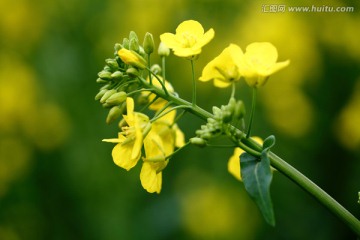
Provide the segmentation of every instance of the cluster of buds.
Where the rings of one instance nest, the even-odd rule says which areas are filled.
[[[242,121],[245,115],[245,107],[242,101],[240,100],[237,101],[236,99],[232,97],[227,105],[223,105],[219,108],[215,106],[213,108],[213,117],[207,119],[207,124],[200,126],[202,127],[195,132],[197,136],[190,139],[190,142],[195,145],[202,147],[206,146],[208,141],[212,138],[219,136],[225,133],[231,129],[232,124],[236,125],[237,123]]]
[[[142,70],[146,68],[147,66],[146,56],[150,54],[154,51],[154,43],[152,35],[148,33],[145,34],[143,45],[139,45],[139,40],[135,32],[131,31],[128,38],[124,38],[122,44],[119,43],[115,44],[114,51],[114,58],[110,58],[105,60],[106,65],[104,66],[103,70],[98,73],[97,83],[103,84],[95,98],[95,100],[99,100],[103,107],[110,108],[106,121],[109,124],[121,116],[126,110],[126,106],[125,101],[129,93],[139,88],[137,81],[131,81],[142,74]]]

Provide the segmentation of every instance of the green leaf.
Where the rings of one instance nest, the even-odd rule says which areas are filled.
[[[270,135],[264,142],[263,147],[264,147],[260,157],[253,156],[247,153],[243,153],[240,157],[241,173],[242,179],[246,190],[253,200],[254,200],[267,223],[271,225],[271,226],[275,226],[275,219],[270,193],[270,186],[272,179],[272,172],[270,166],[270,161],[268,157],[268,152],[271,147],[275,144],[275,137]]]

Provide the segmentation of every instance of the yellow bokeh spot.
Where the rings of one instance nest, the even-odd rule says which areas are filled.
[[[203,172],[196,170],[182,172],[178,183],[183,189],[180,196],[181,210],[181,217],[184,229],[189,233],[192,239],[245,239],[253,239],[257,228],[260,222],[260,216],[255,212],[257,211],[255,206],[244,192],[239,191],[240,188],[232,188],[225,184],[220,186],[214,181],[213,176],[208,176]]]
[[[359,79],[355,88],[353,94],[348,103],[342,110],[334,126],[335,131],[339,137],[339,139],[342,144],[350,149],[358,149],[360,146],[360,88],[360,79]]]

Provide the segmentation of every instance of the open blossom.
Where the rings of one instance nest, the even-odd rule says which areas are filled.
[[[242,75],[249,86],[257,88],[265,84],[269,76],[282,69],[289,65],[290,61],[277,62],[278,54],[277,49],[271,43],[265,42],[256,42],[247,46],[246,51],[243,57],[240,65],[241,69],[240,70]]]
[[[127,170],[129,170],[134,167],[137,163],[141,156],[141,151],[143,143],[144,138],[151,127],[151,125],[148,117],[142,113],[134,112],[134,100],[128,97],[126,100],[127,108],[127,115],[123,116],[128,126],[122,127],[122,132],[118,133],[118,138],[112,139],[105,139],[102,141],[116,143],[118,144],[113,148],[112,153],[113,160],[115,164]]]
[[[180,129],[178,128],[176,124],[173,124],[176,113],[176,111],[172,111],[159,119],[152,123],[152,128],[146,137],[144,141],[144,145],[145,153],[146,157],[143,158],[143,165],[141,170],[140,177],[141,183],[144,189],[151,193],[160,193],[162,185],[162,170],[167,166],[168,162],[167,157],[174,152],[175,147],[180,147],[184,145],[184,136]]]
[[[244,150],[238,147],[236,147],[233,154],[230,158],[228,162],[228,171],[237,179],[241,181],[242,181],[241,174],[240,159],[240,155],[245,152]],[[253,140],[260,144],[264,143],[263,142],[263,140],[261,138],[257,137],[252,137]]]
[[[201,77],[198,79],[201,81],[206,81],[213,80],[215,86],[221,88],[226,87],[230,85],[234,82],[239,80],[241,76],[240,69],[240,65],[243,57],[243,53],[240,47],[234,44],[230,44],[227,48],[224,49],[220,55],[216,57],[204,67]]]
[[[169,48],[173,50],[175,55],[181,57],[191,58],[200,54],[203,46],[211,41],[215,34],[214,30],[212,28],[205,33],[203,27],[199,22],[192,20],[188,20],[183,22],[178,26],[176,30],[176,34],[169,33],[165,33],[160,36],[161,41]]]

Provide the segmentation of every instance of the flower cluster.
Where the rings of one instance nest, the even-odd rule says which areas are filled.
[[[223,50],[221,54],[208,63],[203,70],[202,75],[199,79],[201,81],[205,81],[214,80],[214,85],[217,87],[226,87],[239,80],[243,77],[248,85],[252,87],[257,88],[264,85],[269,77],[271,75],[289,65],[290,61],[277,62],[278,55],[277,50],[271,43],[265,42],[256,42],[247,46],[245,54],[240,47],[234,44],[231,44]]]
[[[150,193],[161,191],[162,183],[162,172],[169,162],[170,158],[181,148],[188,145],[185,141],[184,135],[175,122],[183,115],[177,115],[177,109],[182,109],[183,113],[188,112],[196,113],[195,107],[199,109],[196,103],[196,80],[193,76],[193,99],[192,104],[180,98],[173,88],[172,84],[165,79],[165,59],[172,49],[175,55],[191,61],[194,76],[193,62],[202,53],[202,48],[212,40],[215,34],[213,28],[206,31],[198,21],[188,20],[178,26],[175,33],[165,33],[160,36],[160,43],[157,52],[161,59],[161,64],[150,64],[150,55],[154,52],[155,46],[153,36],[149,33],[145,34],[143,44],[139,44],[139,40],[135,32],[130,32],[129,38],[124,38],[121,44],[115,44],[114,58],[105,59],[106,65],[98,74],[97,82],[103,84],[95,99],[100,101],[103,107],[110,109],[106,121],[109,124],[119,119],[119,132],[117,138],[106,139],[102,141],[116,143],[112,151],[112,157],[115,164],[124,169],[129,170],[134,168],[141,159],[142,165],[140,176],[142,186]],[[235,98],[235,87],[234,83],[244,78],[248,85],[255,89],[265,84],[269,76],[288,65],[290,61],[277,62],[278,55],[276,48],[268,42],[256,43],[248,45],[245,52],[235,44],[231,44],[205,66],[198,80],[203,81],[213,80],[216,87],[224,88],[229,86],[233,86],[232,94],[227,105],[219,107],[214,106],[212,114],[208,114],[205,119],[206,123],[196,132],[196,136],[189,139],[188,143],[203,147],[211,145],[211,140],[217,137],[225,135],[236,145],[244,138],[245,125],[244,121],[245,109],[243,102]],[[229,170],[240,180],[239,162],[240,148],[236,148],[234,153],[229,162]],[[139,112],[135,110],[136,105],[144,105]]]
[[[184,144],[184,135],[178,127],[176,123],[176,110],[172,108],[170,103],[164,99],[158,97],[153,91],[154,89],[165,92],[168,94],[174,94],[174,90],[170,83],[160,76],[161,68],[156,64],[150,67],[147,60],[154,51],[154,42],[151,33],[146,33],[143,44],[141,46],[135,32],[130,32],[129,38],[124,38],[123,43],[115,45],[115,58],[105,60],[106,64],[103,70],[99,72],[97,82],[103,85],[100,90],[95,99],[100,101],[103,107],[110,108],[106,121],[109,124],[122,117],[119,123],[120,130],[117,138],[105,139],[102,141],[106,142],[117,143],[112,151],[112,157],[115,164],[126,170],[134,168],[141,158],[143,163],[140,174],[141,185],[150,193],[160,193],[162,186],[162,171],[167,165],[171,156],[177,147],[182,147]],[[142,108],[154,111],[152,119],[148,113],[135,111],[135,101],[136,95],[140,103],[148,105]],[[165,46],[162,46],[162,52]]]

